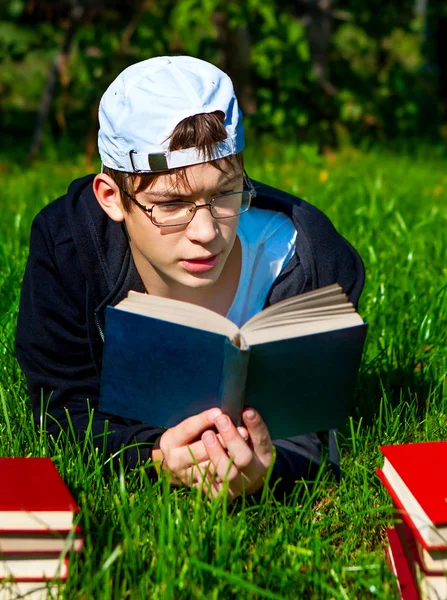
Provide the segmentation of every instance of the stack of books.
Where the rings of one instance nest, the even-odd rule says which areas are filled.
[[[396,511],[396,523],[394,527],[387,530],[389,546],[387,551],[391,565],[398,581],[401,598],[405,600],[447,600],[447,442],[429,442],[380,447],[385,459],[383,470],[377,469],[377,473],[390,495]]]
[[[51,460],[47,458],[0,458],[0,479],[1,483],[0,504],[0,600],[11,600],[23,596],[30,600],[40,600],[57,597],[59,588],[68,575],[68,557],[71,551],[79,552],[82,548],[83,540],[80,529],[73,523],[78,507]]]

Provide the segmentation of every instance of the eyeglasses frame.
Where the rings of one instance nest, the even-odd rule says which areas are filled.
[[[229,194],[221,194],[213,197],[209,203],[202,204],[198,205],[193,202],[185,200],[179,200],[175,202],[191,205],[191,204],[195,205],[195,211],[190,221],[184,223],[174,224],[161,224],[154,222],[152,215],[153,209],[158,206],[172,203],[170,202],[164,202],[156,204],[151,207],[148,207],[142,204],[126,190],[120,186],[118,186],[121,191],[144,212],[149,215],[152,224],[160,228],[167,227],[179,227],[189,225],[194,218],[198,210],[202,208],[208,208],[212,217],[217,220],[233,218],[248,211],[251,204],[251,200],[257,196],[257,192],[245,171],[244,170],[243,175],[244,184],[248,187],[249,197],[249,202],[247,207],[243,212],[226,217],[216,217],[212,212],[213,205],[212,202],[220,197],[231,195]],[[235,194],[242,192],[231,192]]]

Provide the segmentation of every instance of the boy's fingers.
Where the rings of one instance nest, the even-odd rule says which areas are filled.
[[[269,431],[266,425],[258,412],[251,408],[244,410],[242,416],[250,437],[254,453],[258,455],[261,460],[265,457],[270,457],[272,453],[272,442]]]
[[[210,498],[215,498],[219,495],[222,485],[222,484],[215,481],[207,481],[203,482],[202,481],[194,483],[192,487],[197,489]]]
[[[214,472],[214,467],[208,457],[208,459],[200,463],[192,465],[191,467],[187,469],[184,482],[191,488],[196,483],[204,482],[211,479],[212,475]]]
[[[270,443],[270,454],[264,457],[258,456],[257,449],[248,444],[240,435],[238,429],[237,430],[229,418],[224,415],[220,415],[216,420],[215,424],[224,439],[229,454],[241,475],[239,483],[243,485],[245,481],[252,482],[258,479],[260,471],[270,462],[271,448]],[[210,449],[207,449],[211,459]],[[268,434],[267,428],[265,428],[266,433]]]
[[[181,447],[174,447],[172,452],[169,453],[169,458],[166,464],[177,473],[189,469],[195,465],[205,462],[209,462],[209,455],[207,449],[201,440],[196,441]],[[240,434],[248,438],[248,434],[245,428],[241,427],[237,429],[242,431]],[[223,448],[226,448],[226,444],[219,433],[217,436]],[[166,440],[163,444],[165,447]],[[170,441],[172,443],[172,436]]]
[[[237,468],[249,476],[251,475],[251,471],[253,466],[256,461],[252,450],[245,440],[241,436],[238,429],[234,425],[227,415],[221,415],[216,419],[215,424],[223,439],[229,455],[233,460]]]
[[[200,463],[204,461],[208,461],[209,459],[208,451],[201,440],[189,444],[177,452],[181,453],[180,463],[179,468],[185,468],[196,463]],[[243,439],[247,440],[249,436],[245,428],[241,427],[237,429],[242,431]],[[227,447],[225,441],[219,433],[217,436],[223,448]]]
[[[233,460],[231,460],[216,435],[213,431],[207,431],[203,433],[202,438],[208,452],[209,457],[215,468],[215,472],[218,478],[223,481],[227,480],[230,482],[234,482],[241,477],[238,469]],[[239,437],[242,443],[246,445],[244,441]]]
[[[183,446],[200,437],[201,433],[212,425],[214,421],[222,412],[219,408],[212,408],[184,420],[177,425],[167,430],[164,435],[169,438],[169,445],[176,447]],[[165,442],[168,441],[165,437]]]
[[[236,428],[239,434],[243,439],[246,443],[249,439],[249,436],[247,431],[246,428],[242,427],[238,427]],[[224,448],[228,448],[225,440],[219,432],[217,436],[220,442]]]
[[[245,427],[239,426],[241,427],[237,427],[237,429],[242,438],[246,441],[248,441],[249,437],[249,435],[247,430]]]
[[[177,450],[181,457],[180,460],[182,464],[181,467],[185,468],[189,466],[209,460],[208,452],[207,452],[206,448],[201,440],[200,440]]]

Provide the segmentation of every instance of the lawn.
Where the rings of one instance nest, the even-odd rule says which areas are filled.
[[[366,152],[349,151],[320,158],[312,147],[265,145],[246,154],[247,171],[252,177],[304,197],[326,212],[340,232],[357,248],[365,262],[367,278],[359,309],[370,328],[352,418],[340,435],[343,475],[340,485],[326,472],[312,489],[298,482],[295,495],[286,503],[279,503],[266,492],[260,504],[249,498],[231,504],[203,499],[198,493],[181,490],[171,491],[164,483],[150,483],[143,468],[125,476],[113,476],[106,482],[102,473],[108,470],[87,444],[80,448],[63,439],[51,444],[33,428],[24,379],[14,357],[14,329],[32,218],[45,204],[62,194],[73,177],[86,173],[82,161],[49,160],[24,170],[5,161],[0,164],[1,214],[0,233],[0,454],[6,456],[51,456],[80,505],[79,519],[85,533],[85,551],[71,558],[71,574],[60,598],[131,599],[302,598],[397,598],[397,590],[383,553],[385,528],[391,519],[390,503],[373,470],[382,464],[379,444],[447,439],[446,395],[447,348],[447,170],[442,157],[404,156],[381,150]]]

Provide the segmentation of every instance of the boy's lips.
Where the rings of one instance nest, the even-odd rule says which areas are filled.
[[[209,257],[201,257],[188,259],[184,259],[180,261],[183,267],[188,271],[192,273],[196,273],[203,272],[207,271],[213,268],[217,263],[219,259],[220,253]]]

